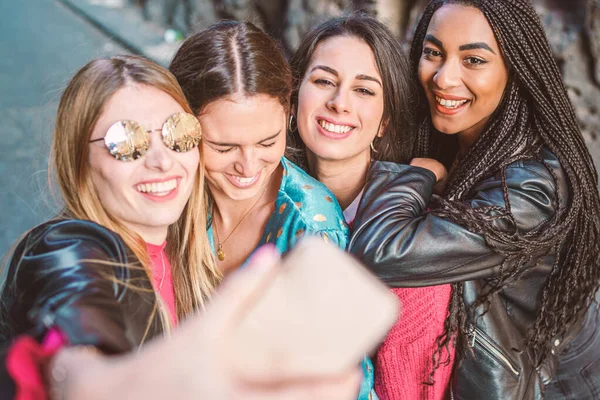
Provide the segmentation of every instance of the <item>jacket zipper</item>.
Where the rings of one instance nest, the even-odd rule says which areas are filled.
[[[496,347],[487,337],[482,331],[475,327],[471,325],[469,329],[468,335],[470,338],[469,344],[472,348],[476,342],[480,344],[482,348],[503,364],[506,367],[518,378],[520,375],[520,371],[517,370],[509,359],[500,351]]]

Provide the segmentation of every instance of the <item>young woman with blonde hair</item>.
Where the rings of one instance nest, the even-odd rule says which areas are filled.
[[[52,146],[51,166],[65,206],[60,215],[28,232],[16,247],[3,279],[0,339],[6,343],[25,333],[40,341],[53,336],[64,343],[95,346],[105,353],[119,353],[134,348],[150,338],[169,331],[172,325],[202,308],[221,278],[210,255],[205,230],[205,219],[203,195],[203,176],[196,147],[200,140],[200,128],[174,78],[163,68],[143,58],[128,56],[118,56],[108,59],[97,59],[90,62],[74,76],[62,96],[59,106]]]
[[[68,84],[59,104],[51,159],[65,207],[58,217],[32,229],[20,240],[3,274],[0,296],[0,398],[34,399],[59,398],[163,398],[167,396],[199,398],[289,398],[308,393],[341,393],[344,399],[358,386],[357,370],[335,379],[271,383],[267,376],[263,385],[241,386],[223,355],[227,351],[222,336],[265,284],[270,266],[277,263],[277,256],[261,254],[262,268],[249,268],[227,285],[209,314],[191,320],[187,327],[174,333],[173,341],[159,340],[142,352],[116,357],[101,356],[129,353],[152,338],[167,334],[175,324],[203,309],[221,279],[206,237],[206,208],[199,145],[201,129],[174,77],[167,70],[141,57],[119,56],[93,60],[81,69]],[[198,372],[206,379],[190,379]]]

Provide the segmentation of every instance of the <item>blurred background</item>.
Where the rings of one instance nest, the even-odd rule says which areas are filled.
[[[61,93],[72,74],[92,58],[123,53],[135,53],[147,56],[166,66],[184,37],[221,19],[242,19],[254,22],[279,40],[288,55],[292,53],[304,33],[316,22],[353,10],[362,9],[383,19],[408,47],[413,28],[427,0],[35,0],[17,1],[1,0],[0,5],[0,144],[0,204],[0,257],[5,254],[23,232],[55,214],[59,207],[47,185],[47,158],[57,104]],[[531,0],[542,20],[579,119],[581,128],[596,165],[600,166],[600,33],[600,0]]]

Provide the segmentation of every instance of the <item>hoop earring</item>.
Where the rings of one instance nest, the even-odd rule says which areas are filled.
[[[297,125],[295,126],[293,126],[294,122],[294,115],[292,114],[290,114],[288,125],[288,129],[291,133],[292,132],[296,131],[297,127]]]
[[[373,142],[373,140],[370,144],[371,151],[374,153],[378,153],[378,152],[375,148]]]

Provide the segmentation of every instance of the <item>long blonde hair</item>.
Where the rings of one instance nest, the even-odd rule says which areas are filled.
[[[141,237],[107,212],[101,203],[96,189],[91,180],[88,162],[89,139],[107,101],[120,89],[130,84],[148,85],[167,93],[181,105],[185,111],[193,114],[177,81],[167,70],[147,59],[136,56],[122,55],[109,58],[94,59],[75,74],[62,95],[58,109],[49,165],[50,178],[56,180],[64,202],[64,216],[93,221],[118,233],[139,260],[150,278],[149,257],[145,243]],[[203,307],[222,277],[215,263],[207,236],[207,204],[204,183],[203,156],[201,160],[191,196],[178,221],[168,228],[166,252],[172,268],[177,314],[181,320]],[[170,328],[169,319],[164,307],[160,307],[159,312],[164,330],[168,332]],[[154,312],[148,321],[150,325]],[[160,296],[156,296],[160,304]]]

